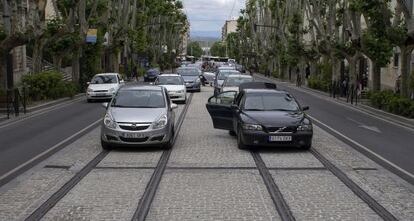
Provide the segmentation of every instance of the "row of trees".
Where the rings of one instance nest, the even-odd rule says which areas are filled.
[[[0,60],[1,64],[0,75],[5,75],[6,58],[13,48],[27,44],[29,56],[33,59],[33,73],[41,72],[43,60],[52,61],[58,70],[63,66],[71,66],[73,71],[72,76],[73,81],[78,82],[84,78],[99,71],[119,71],[118,58],[121,54],[123,64],[127,67],[131,67],[135,61],[130,58],[135,56],[148,57],[152,63],[162,65],[166,68],[173,64],[176,56],[180,51],[180,43],[183,34],[187,32],[188,24],[186,15],[182,11],[183,6],[181,1],[176,0],[45,0],[1,0],[0,5],[0,44]],[[98,29],[97,43],[89,44],[85,41],[89,29]],[[46,18],[47,3],[51,5],[56,13],[54,18]],[[101,66],[101,60],[105,61]]]
[[[361,80],[359,74],[361,70],[360,60],[365,57],[369,58],[372,62],[373,74],[373,90],[380,90],[381,84],[381,68],[386,66],[390,62],[396,48],[400,50],[401,64],[401,95],[409,97],[410,89],[410,65],[411,57],[414,47],[414,31],[411,27],[412,22],[411,13],[407,6],[406,1],[376,0],[308,0],[291,1],[285,0],[249,0],[238,21],[238,32],[228,36],[226,43],[228,50],[228,54],[243,63],[252,66],[260,66],[271,70],[284,79],[292,69],[297,70],[303,75],[306,68],[312,73],[324,72],[325,78],[334,81],[338,81],[345,60],[351,84],[357,85]]]

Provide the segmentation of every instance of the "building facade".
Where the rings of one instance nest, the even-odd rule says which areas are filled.
[[[232,33],[237,32],[237,20],[226,20],[224,26],[222,28],[222,41],[225,41],[227,37],[228,34]]]

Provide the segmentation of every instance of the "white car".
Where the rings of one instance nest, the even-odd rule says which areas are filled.
[[[171,100],[174,102],[180,102],[185,104],[187,100],[187,94],[185,82],[182,76],[177,74],[161,74],[163,75],[159,75],[155,82],[155,85],[158,85],[163,87],[167,89],[169,95]]]
[[[120,86],[124,84],[124,81],[119,73],[102,73],[96,75],[92,78],[91,82],[88,82],[88,86],[86,96],[87,94],[87,101],[90,102],[94,100],[111,100],[114,95],[120,87]]]
[[[234,74],[230,75],[225,79],[225,80],[221,89],[221,92],[232,91],[239,91],[239,88],[240,84],[251,82],[255,81],[254,80],[252,76],[248,75],[243,75],[239,74],[233,75]]]

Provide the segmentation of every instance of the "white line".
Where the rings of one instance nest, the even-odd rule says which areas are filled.
[[[355,141],[329,126],[325,124],[311,116],[307,115],[310,118],[314,121],[322,125],[338,135],[355,145],[359,147],[373,155],[382,161],[386,163],[395,169],[408,176],[412,179],[414,179],[414,175],[407,171],[403,169],[391,162],[364,146]]]
[[[13,125],[22,121],[30,119],[36,117],[54,110],[68,106],[72,104],[80,101],[84,99],[84,97],[80,97],[70,101],[71,102],[66,102],[59,104],[53,105],[49,107],[38,110],[28,114],[29,115],[24,116],[19,119],[0,125],[0,129]]]
[[[34,157],[33,158],[10,171],[0,177],[0,182],[4,179],[6,178],[17,171],[31,163],[44,156],[57,148],[61,145],[77,136],[82,133],[95,126],[103,119],[99,119],[88,126],[86,127],[74,134],[62,141],[48,149]]]

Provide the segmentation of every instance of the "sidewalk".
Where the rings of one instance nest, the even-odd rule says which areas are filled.
[[[13,121],[22,119],[32,115],[36,113],[37,112],[52,108],[61,104],[69,103],[83,98],[85,94],[81,93],[76,95],[72,98],[68,97],[55,100],[49,101],[42,103],[38,103],[31,105],[29,105],[26,109],[26,114],[23,113],[23,110],[20,111],[19,116],[15,116],[14,112],[10,113],[9,119],[7,116],[7,112],[0,112],[0,122],[1,124],[5,123],[9,123]]]
[[[381,119],[385,119],[401,126],[410,128],[414,130],[414,119],[410,119],[402,116],[397,115],[381,110],[372,107],[359,101],[356,105],[346,102],[346,98],[332,98],[329,93],[309,88],[305,84],[298,88],[295,84],[288,81],[283,81],[279,79],[272,77],[266,77],[263,75],[255,73],[254,75],[257,77],[285,84],[289,87],[297,90],[301,90],[314,95],[318,96],[327,100],[341,104],[353,109],[363,112],[370,115]]]

